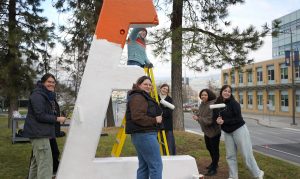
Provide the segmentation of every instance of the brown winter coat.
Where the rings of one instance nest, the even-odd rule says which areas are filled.
[[[151,132],[156,131],[160,128],[159,127],[156,121],[156,116],[160,116],[162,112],[162,111],[155,100],[147,93],[144,91],[137,89],[133,89],[133,90],[129,92],[126,113],[126,132],[127,134],[144,132]]]

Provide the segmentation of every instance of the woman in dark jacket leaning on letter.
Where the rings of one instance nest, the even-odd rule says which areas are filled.
[[[24,126],[24,137],[29,137],[32,144],[32,156],[30,164],[29,179],[35,178],[48,179],[52,178],[53,163],[49,138],[55,138],[55,122],[64,122],[66,117],[57,117],[57,111],[55,101],[55,95],[54,91],[56,82],[54,76],[51,74],[45,74],[41,79],[41,83],[34,89],[30,96],[29,100],[28,111]]]

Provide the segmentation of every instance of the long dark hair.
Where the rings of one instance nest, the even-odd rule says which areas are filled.
[[[141,76],[141,77],[137,79],[136,84],[137,85],[141,85],[146,79],[150,80],[151,84],[152,83],[151,78],[147,76]]]
[[[206,92],[208,95],[208,100],[206,101],[210,101],[216,99],[216,96],[211,90],[207,89],[203,89],[199,92],[199,96],[201,100],[201,96],[203,92]]]
[[[42,76],[41,81],[41,83],[45,83],[50,77],[54,79],[55,83],[56,81],[56,80],[53,74],[49,73],[46,73],[46,74]]]
[[[221,103],[225,102],[224,101],[224,98],[222,97],[222,93],[226,88],[230,88],[231,92],[231,95],[229,99],[234,99],[233,95],[232,94],[232,87],[229,85],[223,85],[220,91],[219,96],[216,101],[216,104]]]
[[[160,89],[164,87],[168,87],[168,94],[170,89],[170,88],[168,84],[165,83],[161,85],[160,88]]]

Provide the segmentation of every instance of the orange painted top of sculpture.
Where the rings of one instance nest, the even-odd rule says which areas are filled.
[[[149,26],[149,24],[158,25],[158,19],[152,0],[104,0],[100,15],[98,21],[95,34],[97,39],[105,39],[109,41],[114,43],[121,44],[122,48],[124,47],[130,24],[144,24]]]

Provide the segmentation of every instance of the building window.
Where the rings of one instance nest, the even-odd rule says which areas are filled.
[[[268,102],[267,100],[268,105],[268,109],[271,111],[275,111],[275,96],[273,92],[269,92],[268,97]]]
[[[299,112],[300,112],[300,90],[297,90],[296,93],[296,100],[295,98],[296,102],[296,111]]]
[[[268,81],[269,83],[275,80],[274,70],[274,66],[268,66]]]
[[[287,112],[288,110],[289,112],[288,108],[289,104],[288,95],[287,91],[281,91],[281,99],[280,97],[281,105],[281,111]]]
[[[231,85],[234,86],[235,84],[235,77],[234,73],[235,72],[231,73]]]
[[[281,66],[280,70],[281,76],[281,80],[287,80],[288,78],[288,68],[284,65],[285,66]]]
[[[300,66],[296,66],[295,69],[295,77],[296,79],[300,79]]]
[[[228,84],[228,74],[226,73],[224,73],[224,84]]]
[[[243,84],[243,73],[239,73],[239,84]]]
[[[241,92],[239,95],[239,101],[240,105],[241,105],[245,104],[243,102],[243,94]]]
[[[252,77],[253,79],[252,75],[253,77],[252,72],[253,71],[249,71],[248,74],[248,83],[252,83],[253,81]]]
[[[253,97],[252,93],[248,93],[248,101],[247,105],[248,103],[248,108],[251,109],[253,108]]]
[[[259,110],[262,110],[263,108],[263,96],[262,92],[258,92],[257,95],[257,105]]]
[[[288,95],[281,95],[281,106],[289,107],[288,106]]]
[[[262,83],[263,79],[263,75],[262,68],[257,68],[257,83],[260,84]]]

